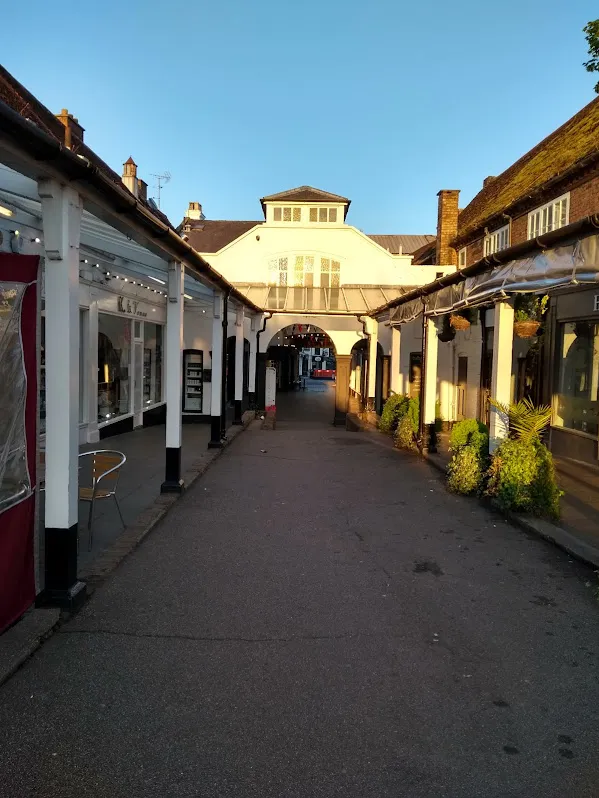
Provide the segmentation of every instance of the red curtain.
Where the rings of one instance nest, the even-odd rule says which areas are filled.
[[[25,412],[25,436],[27,463],[32,489],[25,498],[4,511],[0,511],[0,632],[19,618],[35,600],[34,552],[34,536],[36,465],[37,401],[37,284],[39,257],[33,256],[0,254],[0,283],[20,283],[28,285],[23,296],[21,308],[21,355],[26,377]]]

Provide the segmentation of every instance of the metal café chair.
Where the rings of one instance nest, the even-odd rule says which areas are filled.
[[[92,457],[91,472],[92,482],[91,486],[84,486],[79,488],[79,500],[90,503],[88,522],[88,550],[91,550],[93,541],[93,518],[95,502],[101,499],[114,498],[117,509],[124,529],[125,525],[116,493],[121,468],[126,461],[126,457],[123,453],[112,450],[96,450],[79,454],[79,458]]]

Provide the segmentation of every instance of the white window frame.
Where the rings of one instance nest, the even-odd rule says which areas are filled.
[[[465,267],[467,263],[467,247],[464,247],[459,250],[458,255],[458,267],[461,268]]]
[[[509,223],[494,231],[485,235],[484,242],[484,255],[485,257],[508,248],[510,245],[510,225]]]
[[[569,224],[570,196],[569,192],[531,211],[528,215],[528,239],[536,238],[546,233],[560,228]],[[556,215],[558,218],[556,224]]]

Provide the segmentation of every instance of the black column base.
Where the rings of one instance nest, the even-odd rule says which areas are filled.
[[[347,415],[346,413],[336,412],[333,421],[333,426],[346,426]]]
[[[208,449],[221,448],[225,445],[221,433],[221,416],[211,416],[211,438],[208,444]]]
[[[243,414],[242,405],[242,400],[235,400],[234,405],[234,419],[232,423],[237,426],[242,425],[243,421],[242,420],[242,412]]]
[[[46,588],[36,597],[35,606],[40,608],[51,607],[57,607],[72,612],[76,611],[83,603],[87,595],[87,584],[77,580],[73,585],[64,590],[58,589],[50,589]]]
[[[184,483],[181,477],[181,447],[166,447],[165,452],[165,481],[162,483],[160,493],[182,493],[184,489]]]
[[[425,430],[424,439],[425,437],[424,445],[426,449],[429,453],[437,453],[437,438],[436,423],[426,425]]]
[[[45,588],[38,598],[41,606],[56,606],[70,610],[74,609],[82,603],[86,594],[86,584],[77,580],[78,524],[74,524],[69,528],[55,528],[45,527]]]
[[[253,411],[257,409],[256,400],[256,394],[252,392],[251,391],[248,395],[248,409]]]

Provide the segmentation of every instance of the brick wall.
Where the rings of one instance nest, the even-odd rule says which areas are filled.
[[[439,265],[457,265],[457,251],[450,246],[450,241],[457,235],[458,225],[458,214],[459,190],[443,190],[438,192],[438,213],[437,234],[436,255],[435,262]]]
[[[569,219],[570,223],[574,222],[590,214],[599,213],[599,176],[596,176],[571,190],[570,195],[570,210]]]

